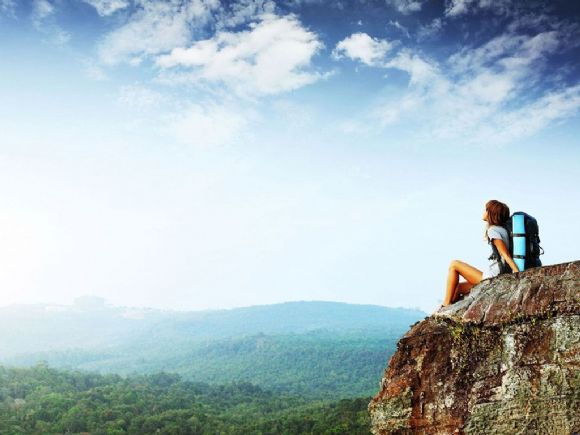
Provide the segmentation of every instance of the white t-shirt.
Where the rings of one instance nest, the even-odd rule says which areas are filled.
[[[487,231],[487,237],[490,239],[501,239],[504,243],[509,252],[510,246],[509,234],[507,229],[501,226],[491,225]],[[482,279],[490,278],[496,276],[500,274],[500,266],[497,260],[491,259],[487,270],[484,269]],[[491,253],[490,251],[490,256],[493,252],[493,248],[489,242]],[[502,259],[502,261],[506,261]]]

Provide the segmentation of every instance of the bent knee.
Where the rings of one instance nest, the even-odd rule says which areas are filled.
[[[449,269],[457,269],[462,262],[459,260],[458,260],[455,259],[450,262]]]

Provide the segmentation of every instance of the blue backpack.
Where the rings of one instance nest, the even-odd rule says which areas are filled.
[[[520,271],[535,267],[540,267],[542,264],[539,256],[544,254],[544,250],[540,245],[539,228],[536,219],[530,215],[524,212],[514,212],[504,225],[508,232],[510,239],[510,246],[509,250],[510,254]],[[488,242],[492,248],[492,254],[489,259],[497,259],[500,266],[500,274],[507,273],[511,273],[511,268],[502,258],[492,241],[488,238]]]
[[[512,214],[505,226],[508,231],[510,238],[510,254],[521,272],[530,268],[543,266],[539,257],[544,254],[544,250],[540,245],[539,229],[537,221],[534,217],[524,212],[519,211]]]

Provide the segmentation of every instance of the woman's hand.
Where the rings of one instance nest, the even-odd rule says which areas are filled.
[[[492,241],[497,248],[497,249],[500,254],[505,260],[511,268],[513,273],[518,272],[519,272],[519,269],[511,257],[507,248],[503,240],[499,239],[493,239]]]

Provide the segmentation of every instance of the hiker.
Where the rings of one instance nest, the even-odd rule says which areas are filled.
[[[446,306],[455,302],[459,299],[461,295],[467,295],[472,287],[485,279],[491,278],[505,272],[519,272],[518,266],[515,263],[510,254],[510,239],[506,224],[510,216],[510,211],[508,205],[496,200],[490,200],[485,205],[485,209],[482,219],[487,222],[484,239],[491,245],[492,242],[497,249],[497,253],[503,258],[500,262],[494,255],[495,251],[492,246],[492,254],[489,259],[490,261],[488,268],[483,272],[476,268],[464,262],[457,260],[453,260],[449,267],[446,292],[442,306]],[[459,274],[467,280],[463,282],[459,282]]]

